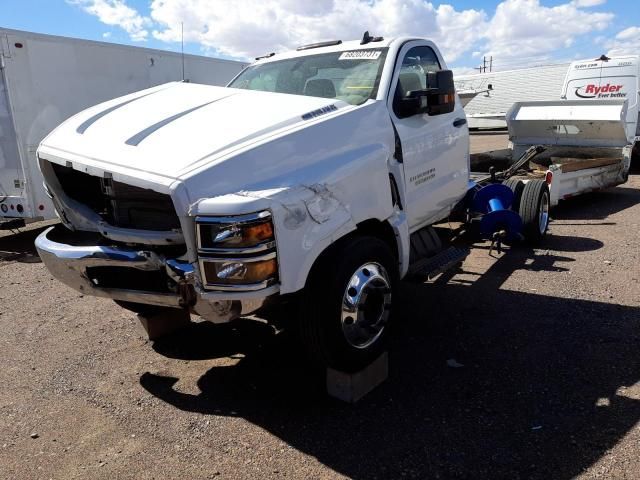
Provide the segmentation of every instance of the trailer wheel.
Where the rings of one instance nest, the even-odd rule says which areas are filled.
[[[537,243],[543,238],[547,231],[549,223],[550,197],[548,185],[542,180],[537,179],[527,182],[524,186],[520,200],[519,213],[522,219],[525,239],[532,243]]]
[[[334,250],[329,258],[321,259],[317,268],[312,271],[300,305],[299,328],[303,346],[316,366],[350,372],[363,368],[377,358],[385,349],[391,316],[392,301],[399,278],[396,261],[388,245],[376,237],[364,236],[349,238]]]
[[[523,181],[519,179],[515,178],[510,178],[503,182],[504,185],[508,187],[513,191],[514,195],[513,202],[511,208],[514,212],[519,212],[522,194],[525,185]]]

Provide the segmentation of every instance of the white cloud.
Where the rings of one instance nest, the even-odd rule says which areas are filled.
[[[478,73],[478,69],[477,68],[467,67],[453,67],[452,69],[454,76],[455,77],[456,77]]]
[[[449,59],[455,59],[468,50],[482,32],[486,17],[484,11],[472,10],[457,11],[451,5],[441,5],[436,8],[433,4],[420,0],[376,0],[372,1],[352,0],[317,0],[313,2],[302,2],[294,0],[243,0],[234,3],[231,9],[227,0],[154,0],[151,4],[151,16],[159,27],[152,34],[162,41],[180,41],[180,25],[183,21],[185,40],[200,43],[226,54],[239,57],[251,57],[267,52],[287,49],[315,41],[338,38],[345,39],[360,38],[366,29],[377,35],[414,35],[427,36],[439,42]]]
[[[128,6],[124,0],[65,0],[70,4],[78,6],[88,13],[94,15],[103,23],[110,26],[117,26],[125,30],[133,41],[145,41],[149,33],[147,29],[151,24],[150,19],[139,14],[135,9]]]
[[[605,29],[613,19],[612,13],[591,11],[587,8],[603,4],[604,0],[568,0],[551,8],[541,5],[539,0],[503,0],[497,7],[492,17],[480,9],[457,9],[449,4],[436,5],[425,0],[235,0],[151,0],[150,5],[150,18],[144,17],[122,0],[66,0],[82,7],[108,25],[117,25],[125,29],[132,38],[143,39],[150,34],[164,42],[180,42],[183,22],[185,41],[199,44],[206,49],[241,58],[248,58],[274,51],[280,51],[321,40],[360,38],[365,30],[384,36],[415,35],[432,39],[440,46],[449,63],[467,54],[475,58],[486,54],[506,64],[514,59],[543,60],[553,57],[554,51],[572,46],[581,36]]]
[[[615,36],[615,38],[604,43],[606,48],[608,49],[607,55],[613,55],[636,54],[640,51],[640,27],[636,26],[632,26],[621,31]]]
[[[603,4],[606,3],[606,0],[574,0],[571,2],[574,6],[578,7],[582,7],[586,8],[591,7],[598,6]]]
[[[552,7],[542,6],[538,0],[506,0],[498,5],[495,15],[490,22],[487,34],[487,55],[492,55],[501,61],[520,58],[553,56],[554,51],[572,46],[577,37],[605,29],[613,19],[613,13],[591,12],[580,9],[577,4],[586,1],[566,3]]]

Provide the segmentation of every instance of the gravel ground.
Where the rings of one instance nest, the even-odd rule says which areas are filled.
[[[316,379],[307,375],[287,334],[277,334],[265,324],[246,320],[225,328],[199,322],[168,341],[148,343],[134,315],[106,300],[84,296],[54,281],[34,254],[32,243],[41,226],[35,225],[19,234],[0,236],[0,386],[0,479],[227,478],[510,478],[640,478],[640,369],[638,347],[640,339],[640,174],[621,187],[567,201],[555,210],[550,235],[541,249],[516,248],[490,257],[487,243],[477,243],[461,269],[425,284],[403,284],[403,307],[390,350],[390,379],[354,407],[320,396]]]

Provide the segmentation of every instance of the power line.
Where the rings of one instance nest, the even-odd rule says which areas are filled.
[[[488,60],[487,62],[487,57],[485,55],[483,58],[483,63],[484,64],[479,67],[478,68],[480,73],[486,73],[487,67],[487,63],[489,64],[489,72],[492,72],[493,64],[493,56],[490,56],[489,62]]]

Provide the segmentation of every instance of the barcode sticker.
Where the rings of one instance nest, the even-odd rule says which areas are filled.
[[[357,50],[355,51],[350,51],[344,52],[340,55],[339,60],[360,60],[365,59],[374,60],[379,58],[381,51],[379,50]]]

